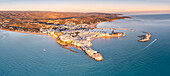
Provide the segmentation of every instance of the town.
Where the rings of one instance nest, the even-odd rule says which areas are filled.
[[[91,41],[92,41],[97,38],[103,38],[120,37],[124,37],[126,33],[122,32],[115,32],[115,30],[129,30],[134,31],[134,29],[112,28],[97,28],[97,24],[103,22],[117,20],[117,19],[132,18],[130,17],[124,16],[122,17],[118,15],[120,14],[115,14],[95,13],[55,13],[55,14],[60,14],[59,16],[54,18],[50,18],[45,16],[40,17],[40,16],[42,13],[46,15],[51,17],[51,14],[54,14],[54,13],[48,12],[6,12],[5,13],[9,13],[4,15],[4,13],[5,12],[1,12],[0,13],[1,18],[0,21],[0,29],[3,30],[13,31],[25,33],[37,34],[46,35],[50,35],[58,41],[56,42],[63,46],[69,46],[67,45],[78,47],[76,48],[81,48],[88,56],[96,60],[97,61],[101,61],[103,60],[103,56],[99,52],[94,50],[91,48],[92,44]],[[30,18],[27,18],[27,14],[28,16]],[[106,31],[109,30],[110,30],[110,32]],[[31,16],[29,15],[32,14]],[[18,15],[19,13],[19,17]]]
[[[113,30],[110,31],[112,32],[107,32],[106,30],[100,29],[89,29],[90,27],[90,25],[85,24],[81,24],[72,26],[73,23],[70,23],[70,25],[61,25],[57,27],[59,28],[55,29],[51,29],[53,28],[47,29],[42,29],[41,27],[40,32],[43,33],[47,33],[51,35],[52,37],[56,38],[58,43],[63,46],[67,46],[69,45],[74,46],[80,48],[90,57],[96,60],[96,61],[100,61],[103,60],[103,56],[97,51],[94,50],[90,48],[92,45],[91,41],[97,38],[104,38],[117,37],[121,37],[125,36],[125,33],[121,32],[114,32],[114,28]]]

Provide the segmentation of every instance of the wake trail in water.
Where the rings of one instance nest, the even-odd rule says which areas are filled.
[[[141,52],[142,52],[147,48],[153,44],[153,43],[157,41],[157,39],[155,39],[145,47],[144,48],[139,50],[139,52],[138,52],[135,54],[134,54],[128,58],[135,58],[132,60],[131,61],[130,63],[132,63],[140,57],[142,56],[140,56]],[[121,71],[130,66],[126,65],[125,67],[120,70]]]
[[[147,48],[155,42],[158,40],[156,39],[153,40],[153,41],[144,48],[145,50]]]

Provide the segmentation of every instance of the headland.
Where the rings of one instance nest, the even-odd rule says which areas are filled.
[[[96,60],[97,61],[101,61],[103,60],[103,56],[99,52],[94,50],[91,48],[90,48],[92,45],[91,41],[97,38],[103,38],[120,37],[124,37],[126,33],[122,32],[116,32],[113,30],[117,30],[121,28],[97,28],[97,24],[103,22],[111,22],[118,19],[132,18],[133,17],[124,16],[120,16],[121,14],[100,13],[72,13],[46,12],[42,12],[16,11],[1,11],[0,14],[0,29],[3,30],[12,31],[17,32],[34,34],[43,35],[50,35],[55,38],[60,45],[65,46],[71,45],[81,49],[82,50],[90,57]],[[113,32],[107,32],[104,30],[110,30]],[[130,30],[128,29],[122,29],[125,30]]]

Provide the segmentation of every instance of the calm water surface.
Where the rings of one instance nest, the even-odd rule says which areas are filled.
[[[49,36],[36,35],[19,33],[6,31],[0,31],[0,76],[89,76],[146,76],[170,76],[170,36],[170,14],[161,14],[153,15],[149,15],[132,15],[133,19],[118,20],[114,22],[110,22],[100,23],[97,27],[114,28],[112,27],[121,28],[132,28],[137,30],[135,32],[125,31],[121,31],[126,33],[126,37],[106,39],[97,39],[92,41],[93,45],[92,48],[100,52],[104,57],[104,61],[98,62],[88,57],[84,52],[73,47],[71,49],[80,53],[75,53],[63,48],[57,43],[55,39],[54,39]],[[143,42],[137,42],[138,38],[137,36],[142,34],[142,31],[146,31],[151,33],[152,37],[150,41],[142,43]],[[158,41],[151,42],[156,39]],[[44,47],[46,50],[45,52],[43,51]]]

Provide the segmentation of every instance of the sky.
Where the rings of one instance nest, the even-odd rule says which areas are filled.
[[[170,11],[170,0],[0,0],[0,11],[48,11],[65,12],[133,12],[150,11]]]

